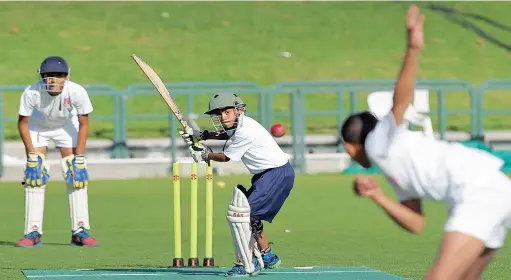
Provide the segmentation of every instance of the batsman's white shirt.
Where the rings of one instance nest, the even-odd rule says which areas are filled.
[[[426,137],[422,133],[408,130],[403,126],[396,126],[394,116],[391,112],[378,123],[373,131],[366,138],[365,147],[368,157],[373,164],[379,167],[397,192],[400,201],[411,199],[426,199],[447,202],[450,207],[450,215],[445,227],[445,231],[459,231],[476,237],[484,241],[488,248],[497,248],[502,246],[511,221],[511,180],[499,170],[503,165],[503,161],[494,155],[478,149],[470,148],[458,143],[451,143]]]
[[[290,156],[282,151],[282,150],[268,131],[254,119],[247,116],[243,115],[239,117],[239,123],[234,133],[230,139],[231,143],[225,149],[224,154],[232,160],[237,161],[241,160],[251,174],[258,174],[268,169],[283,166],[289,161]]]
[[[29,123],[29,127],[32,140],[35,147],[48,146],[48,141],[53,140],[57,147],[76,147],[78,127],[78,115],[90,114],[93,110],[90,99],[84,87],[71,81],[66,81],[63,88],[62,93],[56,96],[52,96],[44,90],[42,80],[26,88],[21,97],[19,109],[19,115],[24,116],[31,116]]]

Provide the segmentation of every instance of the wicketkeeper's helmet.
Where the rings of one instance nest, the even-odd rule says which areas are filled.
[[[44,59],[39,67],[38,71],[40,78],[43,82],[42,87],[45,91],[52,95],[56,95],[61,93],[63,89],[65,81],[69,77],[70,71],[69,65],[65,59],[61,57],[57,56],[51,56]]]
[[[70,73],[70,69],[67,62],[64,58],[56,56],[50,56],[43,60],[39,69],[39,73],[42,77],[44,75],[42,74],[53,73],[63,73],[68,74]]]

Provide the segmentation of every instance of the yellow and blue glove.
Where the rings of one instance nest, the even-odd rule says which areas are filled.
[[[44,163],[45,158],[43,154],[31,152],[32,153],[28,153],[27,162],[25,169],[25,173],[24,184],[33,187],[40,187],[45,184],[49,180],[50,176],[49,177],[48,171]]]
[[[88,186],[88,181],[89,179],[85,157],[84,155],[72,155],[67,157],[66,162],[67,171],[64,174],[65,181],[77,188],[83,188]]]

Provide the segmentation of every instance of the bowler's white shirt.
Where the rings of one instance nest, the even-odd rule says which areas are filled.
[[[45,91],[43,82],[41,81],[26,88],[21,97],[19,109],[19,115],[24,116],[31,116],[29,123],[29,127],[58,128],[64,127],[71,124],[78,127],[78,120],[77,115],[83,115],[91,113],[93,109],[90,99],[84,87],[71,81],[66,81],[63,88],[62,93],[56,96],[52,96]]]
[[[409,131],[404,125],[396,126],[392,111],[379,121],[374,130],[368,134],[365,143],[365,149],[371,163],[379,167],[395,189],[401,202],[408,199],[430,199],[430,200],[451,202],[456,199],[457,188],[470,186],[470,178],[476,178],[484,176],[487,170],[499,170],[504,162],[499,158],[479,149],[470,148],[458,143],[451,143],[430,138],[425,136],[421,132]]]
[[[279,167],[285,165],[289,160],[290,156],[282,151],[282,150],[268,131],[254,119],[244,115],[239,116],[239,122],[233,136],[230,138],[231,142],[227,147],[223,153],[233,161],[239,161],[241,160],[251,174],[257,174],[271,168]]]

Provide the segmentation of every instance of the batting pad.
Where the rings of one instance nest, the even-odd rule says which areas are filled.
[[[227,220],[230,227],[237,259],[241,261],[248,273],[254,272],[255,268],[252,262],[252,249],[255,245],[252,236],[252,228],[250,222],[250,207],[247,198],[243,192],[236,187],[233,192],[233,196],[227,212]]]

